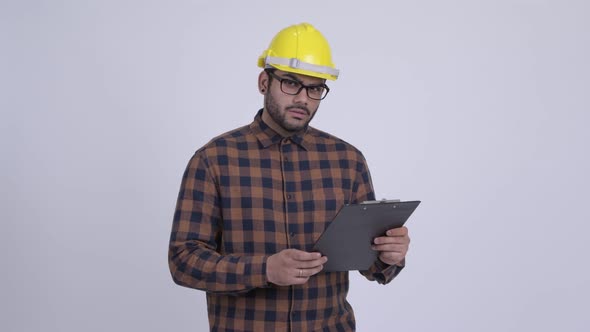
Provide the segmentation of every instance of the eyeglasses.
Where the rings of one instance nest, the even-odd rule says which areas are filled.
[[[306,89],[307,96],[311,99],[317,100],[321,100],[325,98],[328,94],[329,90],[328,86],[324,84],[312,85],[305,85],[302,83],[293,79],[283,78],[277,75],[271,71],[267,71],[268,74],[280,82],[280,88],[283,93],[290,95],[298,95],[302,89]]]

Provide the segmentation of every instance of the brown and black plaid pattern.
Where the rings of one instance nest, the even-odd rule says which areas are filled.
[[[301,135],[283,138],[261,121],[260,110],[253,123],[217,137],[195,153],[188,165],[183,177],[174,218],[170,242],[169,259],[170,268],[174,281],[181,285],[206,291],[210,326],[212,331],[352,331],[356,328],[353,311],[346,299],[349,283],[347,272],[320,272],[303,285],[284,287],[268,284],[266,280],[266,258],[286,248],[293,248],[309,251],[343,204],[375,199],[365,159],[359,151],[349,144],[330,135],[310,127]],[[369,279],[384,283],[390,282],[401,269],[378,262],[369,270],[360,272]]]

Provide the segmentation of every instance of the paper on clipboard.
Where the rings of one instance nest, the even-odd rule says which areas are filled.
[[[339,212],[320,237],[314,246],[314,251],[318,251],[329,258],[323,270],[327,272],[334,271],[366,270],[376,261],[378,253],[370,248],[375,237],[382,236],[389,229],[402,227],[421,201],[410,201],[402,202],[398,200],[381,201],[370,201],[357,204],[345,205]]]

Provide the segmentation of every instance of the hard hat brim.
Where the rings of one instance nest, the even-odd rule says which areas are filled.
[[[331,80],[336,80],[339,75],[339,70],[334,68],[307,63],[294,58],[289,59],[277,57],[268,56],[264,57],[261,57],[258,62],[258,66],[264,68],[275,68],[284,71]]]

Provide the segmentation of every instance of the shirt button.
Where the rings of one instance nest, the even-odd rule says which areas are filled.
[[[289,234],[292,238],[293,236],[294,238],[295,234],[294,232],[290,232]]]
[[[291,199],[292,197],[289,193],[287,196],[287,199]]]

